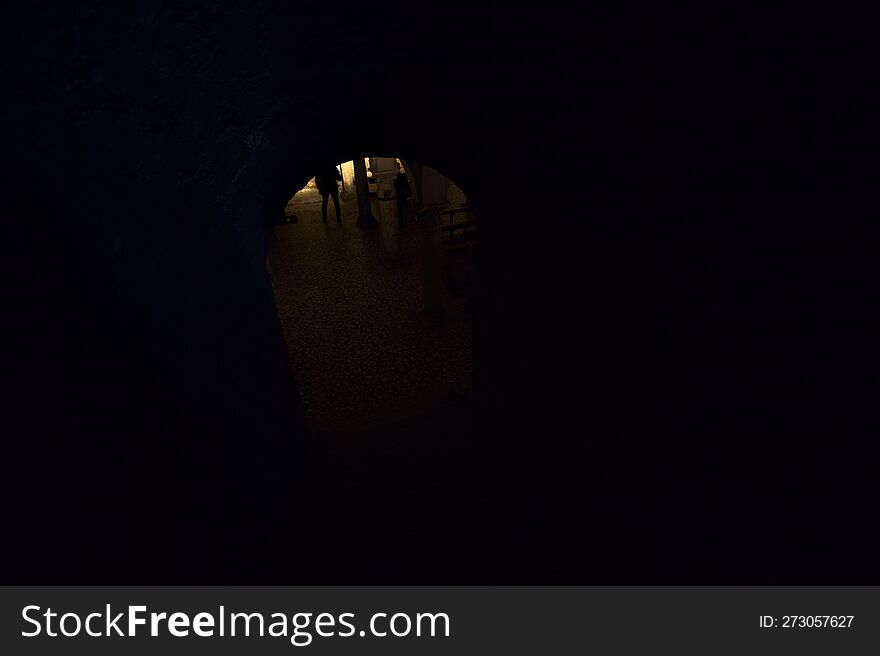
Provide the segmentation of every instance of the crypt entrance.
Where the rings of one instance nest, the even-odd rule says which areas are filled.
[[[478,234],[476,217],[464,193],[455,184],[432,169],[393,158],[370,157],[338,164],[339,223],[330,196],[324,222],[321,193],[313,177],[288,202],[270,237],[267,265],[292,371],[311,431],[315,451],[317,495],[330,520],[322,552],[340,547],[333,528],[345,517],[346,531],[373,535],[376,524],[407,528],[407,535],[418,536],[421,530],[411,520],[426,505],[438,508],[459,491],[477,443],[473,403],[473,335]],[[433,531],[438,525],[434,517],[423,529]]]
[[[337,165],[341,223],[336,223],[334,201],[329,198],[326,225],[321,218],[322,197],[313,178],[289,200],[270,240],[267,264],[293,373],[311,426],[317,432],[373,414],[383,406],[431,396],[469,398],[472,388],[473,302],[477,237],[476,219],[465,195],[454,183],[433,171],[392,158],[364,158],[368,199],[359,205],[353,161]],[[418,186],[433,175],[440,189],[430,199]]]

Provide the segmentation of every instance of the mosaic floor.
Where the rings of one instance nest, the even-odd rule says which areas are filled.
[[[273,278],[277,309],[283,327],[291,363],[311,425],[318,428],[352,419],[379,403],[421,393],[440,386],[467,391],[472,377],[472,324],[456,299],[448,298],[449,318],[441,328],[425,329],[418,317],[422,294],[417,227],[408,224],[401,234],[401,248],[406,260],[402,265],[388,269],[381,262],[381,239],[377,232],[365,233],[356,227],[357,205],[353,198],[342,202],[343,225],[336,226],[331,201],[329,226],[322,224],[318,191],[310,189],[298,193],[285,210],[288,217],[295,214],[298,222],[277,227],[270,248],[269,265]]]

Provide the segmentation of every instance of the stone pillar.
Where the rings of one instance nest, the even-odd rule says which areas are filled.
[[[384,258],[389,265],[399,264],[403,259],[400,248],[400,232],[394,181],[399,171],[398,165],[393,158],[373,158],[371,162],[371,169],[377,185],[377,195],[379,203],[379,222],[383,245]]]
[[[348,161],[341,165],[343,181],[342,182],[343,191],[341,195],[346,200],[352,197],[355,191],[354,172],[353,161]]]
[[[358,207],[358,213],[357,226],[363,229],[374,229],[377,224],[376,220],[371,211],[367,173],[364,158],[354,158],[353,163],[355,184]]]
[[[421,208],[417,215],[421,246],[423,289],[423,305],[420,316],[424,325],[436,325],[443,321],[445,314],[445,307],[444,300],[445,292],[442,277],[442,263],[440,223],[441,215],[439,206],[434,205]]]
[[[416,181],[417,190],[415,194],[418,205],[417,215],[420,233],[423,283],[423,307],[421,313],[422,322],[428,325],[435,325],[443,321],[445,314],[445,292],[442,276],[442,259],[440,225],[441,221],[441,210],[447,205],[449,182],[447,178],[430,167],[419,165],[408,166]]]

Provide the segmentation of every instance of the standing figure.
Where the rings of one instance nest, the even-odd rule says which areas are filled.
[[[318,190],[322,197],[322,204],[321,208],[322,216],[322,220],[324,224],[328,224],[327,215],[328,199],[332,196],[335,208],[337,224],[341,224],[341,213],[339,201],[338,182],[343,179],[337,168],[331,164],[325,164],[320,166],[315,176],[315,180]]]

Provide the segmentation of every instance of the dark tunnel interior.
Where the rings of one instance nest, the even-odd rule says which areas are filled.
[[[791,58],[783,81],[752,62],[767,35],[743,28],[737,41],[705,39],[682,51],[689,23],[638,16],[569,9],[404,8],[381,16],[365,7],[339,14],[259,0],[239,9],[221,1],[180,6],[97,2],[50,12],[36,2],[3,37],[2,77],[12,93],[3,110],[3,394],[4,580],[85,583],[857,583],[876,578],[877,422],[877,237],[867,152],[835,157],[840,144],[866,144],[876,135],[846,113],[865,104],[864,87],[843,75],[832,103],[811,82],[831,75],[832,60]],[[309,183],[327,161],[340,170],[341,225],[320,218],[321,191]],[[347,164],[366,158],[371,222],[364,218]],[[452,179],[458,197],[428,202],[428,168]],[[426,197],[397,205],[397,174]],[[728,71],[731,60],[751,71],[745,78]],[[449,270],[459,251],[473,257]]]

